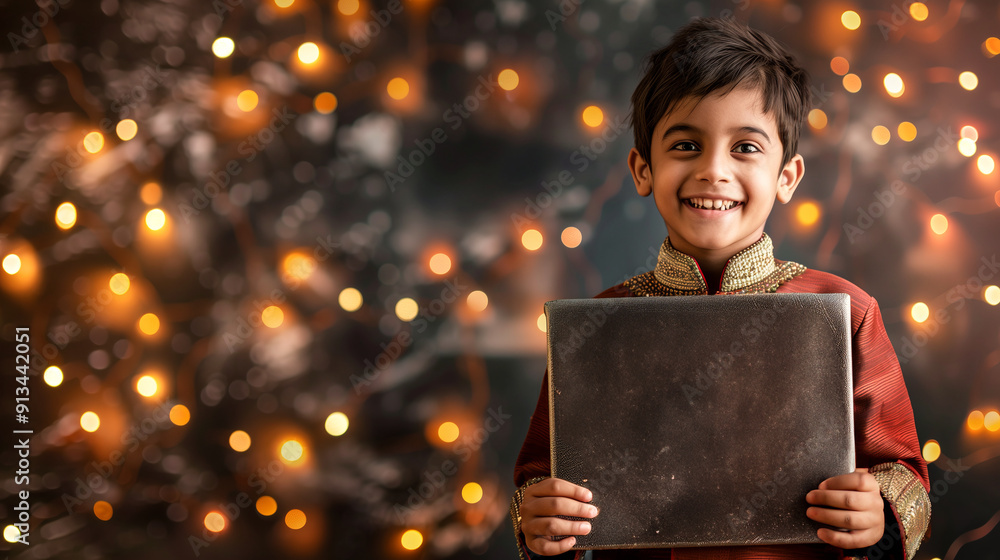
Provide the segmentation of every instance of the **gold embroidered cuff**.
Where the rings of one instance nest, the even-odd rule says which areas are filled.
[[[931,503],[928,495],[919,479],[909,468],[898,462],[876,464],[869,471],[877,480],[882,496],[888,501],[899,517],[901,525],[901,536],[906,560],[912,560],[923,539],[929,525],[931,510]]]
[[[522,544],[521,535],[521,522],[520,507],[522,503],[525,489],[531,485],[546,479],[547,475],[530,479],[523,484],[514,494],[511,501],[510,514],[513,524],[514,534],[517,544],[518,553],[521,560],[528,560],[524,550],[526,545]]]

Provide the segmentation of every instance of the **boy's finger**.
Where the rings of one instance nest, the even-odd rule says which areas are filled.
[[[592,518],[596,516],[598,511],[596,506],[574,500],[575,499],[560,497],[542,497],[535,500],[526,508],[522,506],[521,512],[523,516],[527,514],[538,516],[553,516],[560,515],[576,517]]]
[[[806,494],[806,501],[812,505],[838,508],[843,510],[864,511],[883,511],[882,497],[872,492],[867,492],[832,490],[813,490]]]
[[[589,502],[592,498],[592,493],[587,489],[564,480],[556,478],[551,478],[528,487],[526,492],[538,497],[551,496],[557,496],[571,498],[584,502]]]
[[[867,492],[879,490],[878,484],[873,475],[866,472],[856,472],[837,476],[827,479],[820,483],[819,490],[853,490]]]
[[[547,538],[555,536],[565,536],[584,535],[589,534],[592,528],[590,522],[566,520],[558,517],[537,517],[522,526],[522,530],[528,537],[540,537]]]
[[[878,525],[878,519],[875,519],[872,513],[867,511],[852,511],[819,507],[809,507],[806,512],[807,517],[815,521],[839,528],[853,530],[868,530]]]
[[[563,553],[567,551],[576,544],[576,539],[571,537],[557,541],[553,541],[546,536],[536,536],[525,541],[529,548],[539,554],[546,556],[550,556]]]

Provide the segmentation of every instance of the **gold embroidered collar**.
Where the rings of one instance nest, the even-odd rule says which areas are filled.
[[[759,240],[732,256],[724,267],[719,294],[729,294],[775,292],[781,284],[803,272],[807,268],[799,263],[775,259],[773,255],[773,245],[769,236],[764,232]],[[708,295],[706,280],[695,258],[672,247],[668,236],[660,247],[657,264],[654,270],[627,280],[625,284],[634,294],[650,296],[675,295]]]

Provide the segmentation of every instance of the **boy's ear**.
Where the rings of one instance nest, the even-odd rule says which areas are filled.
[[[786,204],[790,201],[795,190],[804,175],[804,159],[800,154],[796,154],[784,167],[779,174],[776,197],[779,202]]]
[[[650,166],[645,161],[640,154],[637,149],[633,147],[630,152],[628,158],[628,165],[638,193],[639,195],[644,197],[649,195],[652,191],[652,174]]]

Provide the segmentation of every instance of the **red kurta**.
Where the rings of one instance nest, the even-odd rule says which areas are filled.
[[[857,467],[869,468],[884,463],[899,463],[905,466],[904,477],[912,473],[920,483],[910,485],[905,503],[899,504],[887,483],[880,479],[884,500],[887,504],[886,536],[902,528],[904,539],[917,538],[917,543],[906,543],[906,549],[915,550],[929,519],[929,483],[927,465],[922,457],[914,423],[911,405],[897,358],[885,331],[878,305],[874,298],[852,283],[835,275],[776,260],[777,265],[787,264],[796,266],[790,279],[780,278],[765,290],[780,293],[848,293],[851,300],[851,314],[855,434]],[[750,560],[806,558],[838,559],[846,556],[863,555],[864,551],[847,551],[824,543],[815,544],[713,547],[664,549],[594,550],[593,560],[627,558],[690,560]],[[514,469],[514,485],[519,488],[532,478],[550,475],[549,420],[546,369],[534,414]],[[639,288],[635,278],[607,289],[594,297],[631,297],[654,294]],[[887,537],[883,558],[910,558],[899,538],[891,546]],[[663,274],[665,256],[668,260],[679,256],[665,241],[657,274]],[[913,515],[905,515],[900,526],[900,514],[925,506],[917,525],[912,521]],[[516,539],[523,555],[528,556],[523,534],[519,532]],[[741,252],[727,263],[727,268],[736,260],[749,258]],[[765,233],[766,249],[758,247],[766,255],[770,250],[770,242]],[[657,277],[651,272],[643,276],[646,284]],[[727,279],[724,273],[721,285],[725,287]],[[583,551],[576,553],[577,560],[582,557]],[[898,477],[892,485],[900,486]],[[914,535],[906,535],[907,530],[914,531]],[[913,496],[920,499],[914,506]]]

